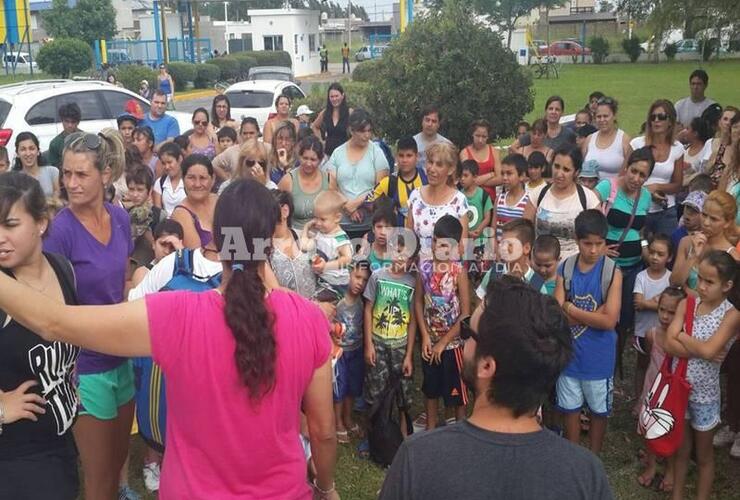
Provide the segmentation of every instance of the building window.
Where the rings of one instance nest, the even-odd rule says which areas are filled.
[[[312,53],[316,51],[316,35],[314,34],[310,34],[308,38],[309,44],[309,52]]]
[[[299,37],[296,33],[294,36],[294,52],[297,56],[299,52],[299,46],[298,48],[299,41]]]
[[[283,51],[283,35],[272,35],[270,36],[264,36],[264,50],[269,51]]]

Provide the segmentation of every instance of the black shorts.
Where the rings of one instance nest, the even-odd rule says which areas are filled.
[[[8,457],[0,457],[0,500],[75,500],[79,493],[79,485],[77,457],[73,444],[69,447],[17,457],[7,460]]]
[[[445,407],[465,406],[468,402],[467,388],[462,380],[461,373],[463,365],[463,346],[443,351],[440,364],[431,364],[422,359],[422,369],[423,375],[422,392],[426,398],[431,399],[443,398]]]

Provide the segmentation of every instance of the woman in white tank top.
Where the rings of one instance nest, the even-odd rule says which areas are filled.
[[[614,178],[620,174],[632,150],[629,143],[631,138],[622,130],[617,128],[616,117],[618,106],[617,101],[609,97],[604,97],[598,100],[595,118],[595,123],[599,130],[589,136],[587,141],[583,143],[583,149],[584,161],[595,160],[599,166],[598,171],[599,179]]]

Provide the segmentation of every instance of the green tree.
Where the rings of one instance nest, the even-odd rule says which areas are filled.
[[[116,12],[112,5],[111,0],[79,0],[73,9],[68,6],[67,0],[53,0],[51,9],[43,12],[42,22],[45,29],[53,38],[77,38],[91,45],[94,40],[113,38],[117,32],[115,20]]]
[[[510,48],[511,44],[512,33],[516,27],[516,23],[520,17],[528,15],[532,10],[540,8],[549,9],[563,4],[566,0],[473,0],[474,7],[478,12],[489,15],[489,21],[493,22],[502,31],[507,33],[507,42],[506,46]]]
[[[474,119],[484,118],[491,122],[494,136],[511,136],[516,124],[533,106],[533,95],[530,76],[515,60],[511,52],[503,46],[499,36],[477,20],[470,7],[457,2],[448,2],[442,10],[416,19],[398,39],[393,41],[380,60],[373,63],[376,70],[370,75],[364,93],[365,101],[377,124],[387,138],[394,141],[417,130],[421,119],[419,112],[424,105],[433,104],[439,106],[443,120],[443,133],[458,145],[466,144],[469,139],[467,128]]]
[[[75,73],[79,73],[91,67],[93,54],[91,47],[81,40],[60,38],[48,43],[42,46],[36,58],[38,65],[45,72],[63,78],[68,78]]]

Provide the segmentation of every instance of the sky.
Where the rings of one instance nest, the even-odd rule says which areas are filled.
[[[392,0],[353,0],[353,3],[364,7],[370,17],[371,21],[377,20],[375,14],[377,12],[378,21],[384,17],[389,19],[392,15],[392,5],[399,2]],[[341,4],[345,4],[348,0],[333,0]]]

